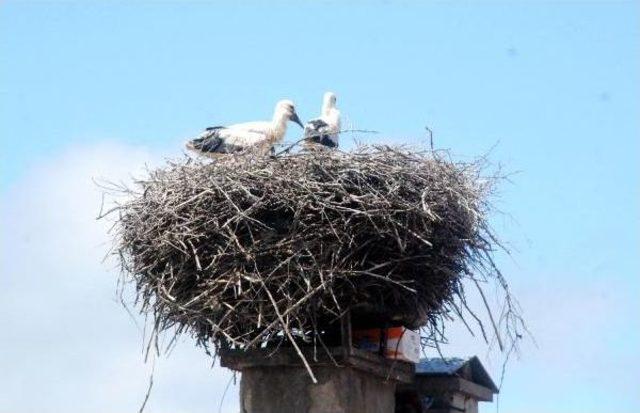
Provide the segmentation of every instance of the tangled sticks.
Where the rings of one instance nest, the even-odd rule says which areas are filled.
[[[492,261],[492,252],[497,244],[487,223],[488,202],[495,179],[481,177],[481,163],[455,163],[431,151],[420,153],[386,147],[361,147],[350,153],[334,152],[297,153],[271,158],[232,157],[208,164],[187,160],[151,172],[148,178],[137,182],[135,189],[124,189],[131,197],[110,212],[116,215],[116,249],[122,265],[125,280],[134,282],[141,312],[153,314],[156,332],[174,328],[177,334],[188,331],[202,346],[252,348],[271,342],[299,342],[314,339],[346,310],[357,308],[385,313],[390,320],[425,329],[434,338],[442,319],[466,311],[479,321],[466,303],[461,280],[497,280],[507,296],[506,307],[498,319],[490,315],[495,333],[506,326],[509,334],[517,318],[505,282]]]

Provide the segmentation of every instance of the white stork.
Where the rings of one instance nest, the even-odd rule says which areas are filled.
[[[274,145],[282,140],[286,132],[288,121],[292,121],[303,127],[295,109],[294,103],[289,100],[281,100],[276,104],[272,121],[260,121],[235,124],[228,126],[217,126],[208,128],[196,138],[186,143],[186,148],[204,155],[214,157],[220,155],[249,150],[254,150],[260,154],[266,154]]]
[[[337,148],[340,129],[340,112],[336,107],[336,94],[327,91],[324,95],[321,116],[306,123],[304,130],[305,147],[309,148],[318,147],[318,144],[332,148]]]

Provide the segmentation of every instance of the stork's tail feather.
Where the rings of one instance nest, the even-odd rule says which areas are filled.
[[[191,140],[186,143],[186,148],[190,150],[201,151],[202,151],[206,143],[206,141],[205,143],[206,138],[196,138]]]

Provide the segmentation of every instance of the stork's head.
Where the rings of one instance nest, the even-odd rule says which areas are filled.
[[[280,100],[276,105],[275,113],[274,117],[282,117],[288,120],[296,123],[302,127],[304,127],[296,112],[294,103],[290,100]]]
[[[336,106],[336,94],[332,92],[326,92],[323,97],[322,100],[322,114],[324,115],[328,115],[329,110],[334,109]]]

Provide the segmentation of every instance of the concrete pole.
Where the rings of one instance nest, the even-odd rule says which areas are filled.
[[[414,375],[414,364],[389,360],[364,350],[352,349],[347,354],[342,347],[334,347],[327,350],[309,351],[305,355],[318,382],[314,385],[307,370],[302,363],[298,354],[290,349],[280,349],[274,354],[272,349],[263,349],[246,351],[238,350],[229,350],[221,354],[221,365],[241,372],[240,393],[241,413],[394,413],[396,384],[401,383],[412,383]]]
[[[257,367],[243,370],[240,385],[241,413],[390,413],[394,412],[396,383],[349,367],[321,366],[313,369],[319,383],[313,384],[305,367]]]

